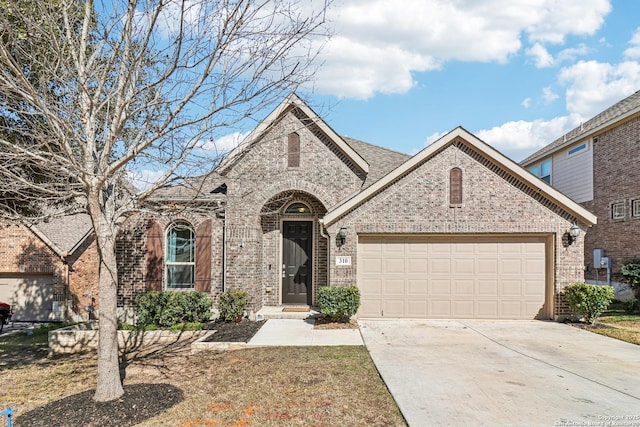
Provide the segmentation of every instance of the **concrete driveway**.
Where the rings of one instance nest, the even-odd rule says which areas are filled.
[[[640,347],[584,331],[564,324],[538,321],[485,321],[467,320],[459,321],[359,320],[364,341],[379,371],[410,426],[461,425],[541,425],[640,426]]]

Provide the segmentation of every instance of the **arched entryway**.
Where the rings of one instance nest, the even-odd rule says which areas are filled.
[[[305,192],[298,191],[282,192],[271,198],[263,207],[261,214],[261,223],[263,234],[263,258],[265,262],[265,302],[269,305],[314,305],[316,288],[327,284],[327,240],[322,235],[318,221],[326,212],[324,205],[315,197]]]

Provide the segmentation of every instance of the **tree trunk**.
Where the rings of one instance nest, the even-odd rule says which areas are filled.
[[[124,394],[120,373],[117,331],[117,268],[115,252],[115,241],[116,235],[111,226],[106,223],[106,219],[102,218],[94,223],[98,248],[100,255],[99,284],[99,332],[97,378],[97,385],[94,400],[101,402],[115,400]]]

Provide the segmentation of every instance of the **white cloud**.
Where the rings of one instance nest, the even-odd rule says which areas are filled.
[[[145,190],[150,187],[162,177],[164,172],[156,169],[153,170],[147,169],[143,170],[138,170],[128,171],[127,175],[129,182],[135,186],[139,190]]]
[[[552,87],[546,87],[544,88],[543,89],[543,95],[542,95],[545,105],[548,105],[560,97],[556,93],[550,88]]]
[[[229,152],[239,145],[250,132],[240,133],[242,132],[235,132],[216,139],[211,139],[200,144],[197,146],[203,150],[214,153],[216,155],[220,155],[225,154]]]
[[[553,57],[542,44],[536,42],[533,46],[525,50],[525,52],[528,56],[533,58],[533,61],[536,68],[542,68],[551,67],[555,62]]]
[[[580,2],[560,2],[553,0],[433,0],[404,0],[401,6],[393,0],[343,0],[328,11],[328,20],[333,23],[336,36],[328,41],[322,53],[324,64],[317,74],[316,88],[319,92],[337,95],[341,97],[366,99],[378,93],[405,93],[415,86],[414,73],[438,69],[448,61],[506,62],[521,50],[524,38],[534,44],[529,50],[538,64],[556,63],[544,46],[545,43],[562,43],[567,35],[590,35],[599,29],[611,8],[609,0],[584,0]],[[569,49],[563,55],[577,54]]]
[[[580,61],[573,65],[562,69],[559,75],[559,82],[567,86],[566,93],[567,110],[571,113],[581,116],[585,120],[592,117],[618,101],[637,91],[640,86],[640,63],[628,61],[616,65],[594,61]]]
[[[640,59],[640,26],[635,32],[632,38],[629,42],[630,47],[625,50],[624,53],[625,57],[631,59]]]
[[[427,138],[425,142],[425,146],[427,146],[438,140],[447,134],[449,132],[437,132],[427,137]]]
[[[532,101],[530,97],[528,97],[522,101],[521,105],[525,108],[529,108],[531,104],[531,100]]]
[[[508,122],[490,129],[484,129],[474,133],[478,137],[498,150],[508,155],[513,159],[517,161],[522,159],[527,155],[543,147],[575,127],[578,123],[576,118],[569,116],[561,116],[548,121],[540,120],[530,121],[514,121]]]

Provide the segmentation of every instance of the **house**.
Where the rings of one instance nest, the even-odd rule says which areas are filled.
[[[250,293],[249,311],[257,312],[265,306],[315,305],[319,287],[357,285],[362,292],[360,316],[386,318],[425,318],[558,319],[570,312],[560,293],[565,285],[583,280],[584,235],[597,220],[592,213],[461,128],[457,128],[412,157],[339,135],[296,95],[290,95],[210,173],[166,190],[153,201],[161,213],[129,219],[118,245],[120,295],[118,304],[126,315],[138,295],[149,290],[201,290],[216,297],[226,289],[239,288]],[[567,233],[574,224],[583,232],[576,240]]]
[[[0,300],[11,304],[13,311],[12,321],[43,321],[86,318],[89,314],[87,308],[96,305],[94,292],[97,292],[98,274],[97,252],[89,217],[85,213],[55,218],[29,226],[7,223],[0,224]]]
[[[618,297],[624,299],[632,297],[632,293],[625,285],[620,283],[617,274],[625,260],[640,257],[640,171],[638,165],[640,158],[640,90],[602,112],[522,161],[522,166],[597,215],[599,221],[586,236],[584,257],[585,277],[590,283],[613,284]]]

